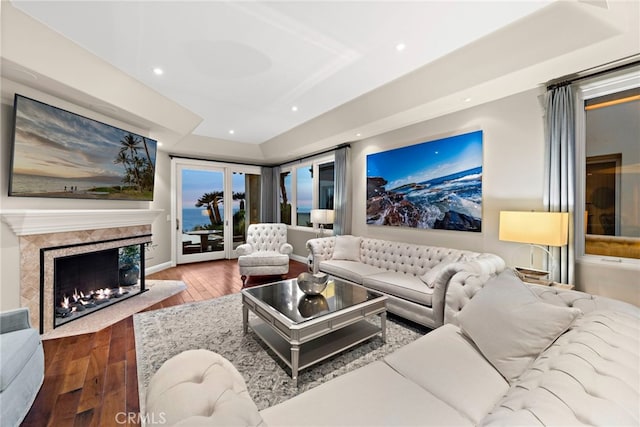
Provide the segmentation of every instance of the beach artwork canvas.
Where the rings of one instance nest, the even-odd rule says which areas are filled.
[[[480,232],[482,228],[482,187],[483,131],[472,132],[373,154],[366,155],[367,181],[366,221],[368,225],[401,226],[425,229],[435,229]]]
[[[126,130],[120,129],[20,95],[16,95],[14,107],[14,135],[9,196],[78,198],[88,199],[153,200],[157,141]]]

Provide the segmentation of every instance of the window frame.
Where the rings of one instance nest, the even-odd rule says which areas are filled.
[[[292,207],[291,220],[292,224],[286,226],[291,229],[296,230],[316,231],[313,226],[297,225],[297,195],[298,191],[297,182],[297,170],[301,168],[307,168],[311,167],[313,171],[312,184],[312,209],[317,209],[319,202],[319,166],[328,163],[334,163],[335,168],[335,154],[331,154],[281,165],[280,168],[280,175],[284,172],[290,172],[291,179],[292,193],[288,199]],[[278,189],[278,205],[283,197],[282,196],[279,186]],[[281,209],[279,208],[277,212],[279,221],[281,221]],[[335,175],[334,177],[334,198],[335,196]],[[326,230],[328,235],[330,230]]]
[[[586,112],[584,106],[587,100],[623,91],[640,87],[640,66],[619,73],[612,73],[609,77],[591,79],[576,85],[575,104],[575,190],[574,241],[577,261],[584,261],[602,264],[619,263],[625,264],[640,265],[640,259],[586,253],[586,236],[584,215],[578,214],[586,209],[586,182],[585,178],[587,161],[586,132]]]

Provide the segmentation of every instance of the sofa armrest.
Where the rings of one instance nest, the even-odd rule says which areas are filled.
[[[280,253],[289,255],[290,254],[293,252],[293,247],[291,244],[287,243],[284,243],[280,246],[279,251]]]
[[[309,252],[310,268],[313,274],[319,272],[319,265],[321,261],[328,260],[332,258],[335,245],[335,236],[319,238],[310,239],[306,243],[306,247]]]
[[[1,313],[0,314],[0,332],[2,334],[24,329],[30,328],[29,312],[28,308],[24,307],[17,309]]]
[[[238,255],[248,255],[252,253],[253,251],[253,247],[249,244],[245,243],[240,245],[236,248]]]

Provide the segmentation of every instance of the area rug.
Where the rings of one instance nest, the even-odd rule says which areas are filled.
[[[351,349],[301,371],[298,378],[298,387],[293,386],[289,369],[251,330],[244,336],[242,332],[242,310],[240,293],[229,296],[142,313],[134,315],[135,340],[140,401],[140,410],[144,414],[146,388],[152,376],[166,360],[186,350],[203,348],[219,353],[230,361],[244,377],[249,391],[259,409],[270,407],[331,379],[372,362],[424,335],[429,330],[388,315],[387,328],[387,343],[377,336]],[[373,323],[380,319],[372,319]]]
[[[134,314],[168,298],[186,289],[185,283],[177,280],[159,280],[145,279],[145,285],[148,290],[145,292],[97,311],[88,316],[84,317],[80,320],[72,321],[42,335],[41,339],[52,339],[96,332],[120,321]]]

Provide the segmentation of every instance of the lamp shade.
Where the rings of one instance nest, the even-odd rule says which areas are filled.
[[[514,211],[500,211],[499,239],[503,241],[507,241],[559,247],[567,244],[568,238],[568,222],[569,216],[567,212],[536,212]]]
[[[334,221],[334,211],[330,209],[312,209],[310,219],[312,223],[317,224],[332,224]]]

